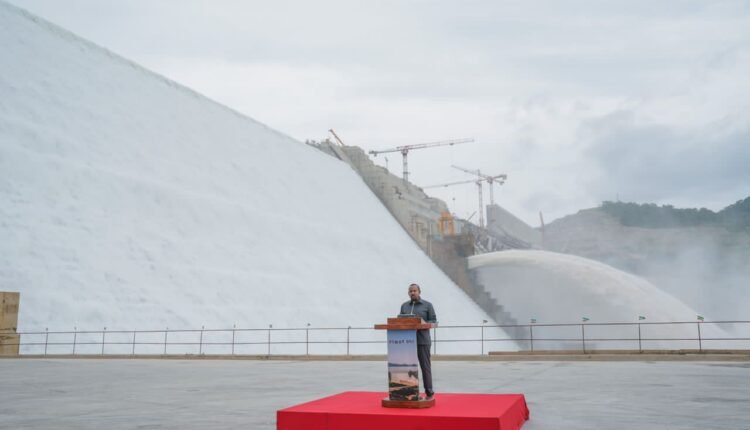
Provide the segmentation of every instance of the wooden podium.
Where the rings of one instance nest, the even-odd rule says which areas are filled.
[[[388,371],[389,397],[382,400],[382,406],[392,408],[428,408],[435,405],[435,399],[425,400],[419,398],[419,364],[417,354],[417,330],[433,328],[433,324],[427,323],[419,317],[400,317],[396,318],[388,318],[387,324],[376,324],[375,329],[387,330],[388,348]]]

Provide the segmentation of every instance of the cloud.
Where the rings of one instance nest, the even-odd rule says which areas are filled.
[[[299,139],[322,139],[333,126],[346,142],[374,149],[461,137],[474,137],[477,143],[446,150],[416,151],[410,161],[414,182],[424,185],[463,179],[449,164],[509,173],[509,181],[497,195],[504,206],[534,224],[541,209],[549,220],[617,196],[638,201],[661,200],[693,206],[721,206],[750,194],[739,165],[747,159],[741,145],[748,132],[750,81],[750,8],[745,1],[707,2],[698,0],[657,2],[641,0],[615,3],[592,0],[521,2],[472,1],[460,4],[447,1],[260,1],[138,0],[114,2],[95,0],[10,0],[20,6]],[[441,194],[461,215],[476,210],[476,194],[471,190]],[[389,158],[392,169],[400,163],[398,156]]]
[[[593,140],[585,154],[598,170],[588,184],[595,195],[602,199],[612,199],[616,193],[624,200],[667,203],[690,200],[713,203],[721,200],[727,204],[750,194],[750,122],[746,121],[742,127],[732,127],[722,123],[712,124],[694,129],[677,129],[657,123],[638,123],[633,112],[619,111],[588,123],[585,127]]]

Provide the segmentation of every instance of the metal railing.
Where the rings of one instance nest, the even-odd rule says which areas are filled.
[[[385,352],[386,336],[384,331],[368,327],[313,327],[309,325],[297,328],[274,328],[271,324],[267,328],[195,329],[131,330],[104,330],[42,331],[18,332],[21,354],[38,355],[194,355],[300,355],[323,354],[330,355],[381,354]],[[591,352],[598,350],[623,349],[642,351],[688,349],[702,351],[720,349],[735,349],[750,350],[750,321],[680,321],[676,322],[636,322],[602,323],[593,322],[552,324],[535,323],[518,325],[462,325],[442,326],[432,329],[433,354],[484,354],[492,349],[530,351],[549,350]]]

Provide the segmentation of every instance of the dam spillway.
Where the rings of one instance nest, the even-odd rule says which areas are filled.
[[[636,323],[640,321],[656,322],[695,321],[697,312],[676,298],[664,292],[646,280],[619,270],[605,264],[577,256],[536,250],[513,250],[476,255],[469,258],[469,267],[479,284],[520,323],[526,324],[533,320],[539,323],[581,323],[584,318],[593,323]],[[695,325],[681,325],[647,326],[644,338],[662,339],[696,338]],[[597,329],[602,337],[630,339],[634,337],[634,326],[591,327],[591,335],[595,337]],[[648,342],[646,347],[668,349],[695,348],[695,342],[657,340]],[[546,329],[554,337],[580,337],[578,328]],[[633,348],[638,344],[629,342],[596,345],[600,348],[614,347]],[[718,337],[724,333],[721,329],[714,327],[705,329]],[[565,347],[565,342],[549,342],[550,347]]]

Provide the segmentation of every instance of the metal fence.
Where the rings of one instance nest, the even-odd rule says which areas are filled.
[[[48,330],[19,332],[21,354],[36,355],[260,355],[348,355],[385,353],[386,336],[384,331],[368,327],[325,327],[275,328],[270,325],[266,328],[195,329],[131,330],[90,330],[52,331]],[[497,325],[488,324],[440,326],[432,330],[433,354],[483,354],[495,350],[537,351],[542,350],[593,352],[600,350],[671,350],[686,349],[702,351],[721,349],[737,349],[750,350],[750,321],[683,321],[669,322],[599,323]]]

